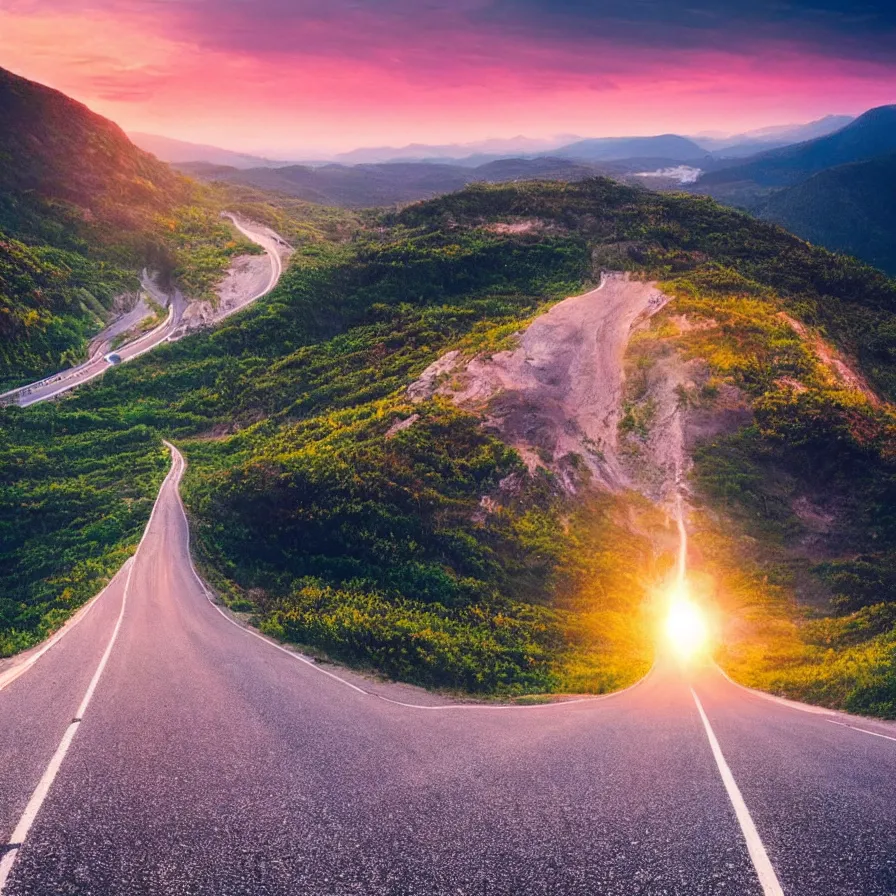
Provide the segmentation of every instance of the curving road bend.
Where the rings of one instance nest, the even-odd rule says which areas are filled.
[[[896,726],[778,702],[733,685],[712,668],[685,671],[663,660],[640,685],[607,698],[535,707],[452,706],[429,697],[416,707],[408,689],[373,684],[357,676],[316,665],[241,627],[210,602],[191,565],[186,521],[177,490],[184,462],[173,448],[173,463],[137,553],[73,628],[22,672],[12,665],[0,678],[0,841],[7,844],[0,866],[2,896],[61,894],[216,894],[564,894],[683,894],[882,896],[896,892]]]
[[[59,396],[102,375],[111,366],[102,352],[97,352],[81,364],[65,370],[39,381],[0,395],[0,404],[18,404],[24,407]],[[176,288],[170,295],[163,293],[144,271],[142,282],[143,289],[150,293],[155,301],[169,309],[166,318],[156,327],[115,350],[122,363],[133,360],[177,336],[187,304],[182,293]],[[242,234],[262,247],[270,260],[271,274],[265,289],[248,296],[225,314],[220,319],[238,311],[272,291],[278,283],[283,271],[281,248],[284,244],[274,239],[268,229],[238,219],[232,215],[226,215]]]

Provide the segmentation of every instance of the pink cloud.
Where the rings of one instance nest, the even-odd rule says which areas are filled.
[[[7,67],[70,93],[127,127],[244,149],[292,153],[305,149],[346,149],[357,145],[463,141],[518,134],[580,133],[586,135],[736,130],[815,117],[831,112],[855,112],[892,100],[896,91],[896,64],[830,57],[791,40],[763,33],[752,41],[749,52],[718,48],[716,39],[664,46],[620,40],[617,25],[575,33],[507,26],[498,19],[471,26],[490,4],[471,0],[440,9],[438,19],[422,4],[419,17],[402,16],[399,0],[359,3],[345,16],[345,6],[293,0],[264,0],[260,3],[206,2],[148,3],[141,0],[13,0],[0,29],[0,53]]]

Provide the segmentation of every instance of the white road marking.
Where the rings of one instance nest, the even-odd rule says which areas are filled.
[[[412,709],[432,711],[459,710],[531,710],[546,709],[574,704],[598,702],[617,697],[643,684],[653,672],[654,666],[639,680],[626,688],[610,693],[539,704],[520,705],[504,704],[451,704],[431,705],[406,703],[368,691],[330,671],[323,668],[311,658],[278,644],[250,627],[244,626],[225,612],[214,599],[211,589],[207,587],[194,567],[190,550],[190,529],[183,504],[178,492],[177,503],[184,520],[186,535],[186,551],[190,570],[205,597],[214,609],[228,622],[246,634],[256,638],[268,646],[277,650],[358,693],[390,704]],[[177,458],[183,458],[176,448],[166,440],[165,444]]]
[[[717,670],[731,685],[756,697],[767,700],[797,711],[819,715],[836,715],[838,711],[827,708],[808,704],[771,694],[745,686],[735,681],[719,666],[715,664]]]
[[[133,558],[128,558],[104,588],[81,608],[78,612],[35,653],[19,664],[12,667],[0,676],[0,692],[35,665],[39,659],[82,621],[86,617],[97,602],[115,582],[126,566],[131,563]]]
[[[7,844],[7,850],[0,861],[0,894],[4,893],[5,887],[19,851],[23,846],[55,779],[87,710],[111,654],[121,628],[126,608],[132,576],[140,549],[150,530],[163,491],[182,462],[180,455],[175,452],[172,456],[172,465],[164,480],[128,572],[120,612],[108,644],[89,684],[74,718],[67,728],[45,771],[32,794]]]
[[[744,800],[725,759],[699,698],[693,688],[690,689],[705,729],[711,749],[746,842],[749,853],[765,896],[784,896],[781,886]]]
[[[896,737],[862,728],[833,719],[826,719],[828,722],[860,732],[877,737],[896,742]]]
[[[103,359],[91,358],[82,365],[72,369],[62,381],[68,383],[50,393],[32,397],[24,396],[19,405],[25,407],[53,398],[70,391],[79,386],[90,382],[105,373],[111,366]],[[159,333],[170,325],[174,312],[173,303],[165,320],[153,330],[137,338],[130,343],[121,347],[117,352],[125,353],[138,344],[155,337]],[[166,340],[162,339],[157,342],[153,342],[148,346],[122,359],[122,363],[126,363],[152,350]],[[88,376],[79,379],[78,372],[84,372],[92,363],[100,366]],[[26,385],[23,389],[34,388]]]

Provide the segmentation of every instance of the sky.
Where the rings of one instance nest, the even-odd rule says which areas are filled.
[[[126,128],[284,158],[310,157],[365,146],[459,143],[523,134],[536,139],[561,134],[604,136],[741,131],[764,126],[809,121],[830,113],[853,114],[896,100],[896,4],[889,0],[748,0],[731,4],[710,0],[210,0],[0,0],[0,66],[68,93]]]

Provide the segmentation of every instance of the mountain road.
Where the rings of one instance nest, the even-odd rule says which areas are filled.
[[[896,725],[776,700],[731,683],[713,666],[685,667],[663,657],[639,684],[615,695],[533,706],[456,703],[311,661],[245,627],[214,603],[190,560],[188,526],[178,490],[185,461],[172,446],[172,464],[135,557],[49,647],[0,667],[0,818],[0,891],[5,896],[60,894],[527,894],[733,894],[737,896],[881,896],[896,893]]]

